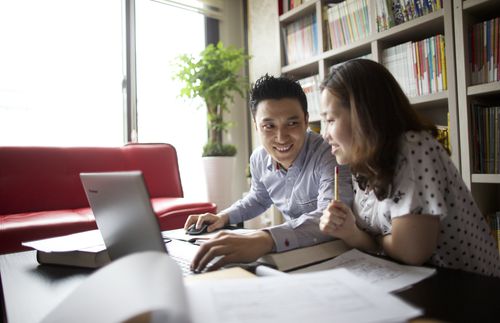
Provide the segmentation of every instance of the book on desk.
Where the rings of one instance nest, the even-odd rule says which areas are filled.
[[[71,251],[57,252],[49,252],[38,250],[36,254],[38,263],[43,264],[51,264],[69,266],[88,268],[99,268],[109,263],[110,259],[104,245],[90,248]]]
[[[98,230],[94,230],[58,237],[22,243],[24,245],[37,250],[37,261],[41,264],[50,264],[91,268],[99,268],[109,263],[110,261],[103,242]],[[258,259],[257,262],[277,269],[281,271],[288,271],[317,263],[335,257],[344,252],[350,249],[342,240],[334,240],[307,247],[287,251],[280,253],[274,253],[268,254]],[[163,237],[172,236],[167,233]]]

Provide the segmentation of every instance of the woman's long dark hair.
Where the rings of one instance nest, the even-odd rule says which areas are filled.
[[[382,65],[370,60],[356,59],[347,62],[332,71],[321,84],[321,91],[327,90],[339,100],[344,107],[350,110],[352,136],[353,140],[352,145],[353,152],[350,167],[358,182],[360,188],[364,190],[368,187],[373,190],[379,200],[386,198],[391,194],[390,190],[394,176],[401,135],[408,131],[430,131],[433,136],[437,136],[437,129],[433,124],[422,119],[411,106],[408,99],[397,82],[389,71]]]

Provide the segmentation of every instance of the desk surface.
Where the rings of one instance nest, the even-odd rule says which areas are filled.
[[[0,256],[0,278],[2,286],[2,310],[9,322],[38,322],[42,318],[80,284],[93,270],[66,267],[38,265],[34,251],[28,251]],[[500,322],[500,279],[487,277],[453,270],[438,269],[437,274],[403,291],[394,293],[403,299],[412,304],[423,309],[425,318],[450,322]]]

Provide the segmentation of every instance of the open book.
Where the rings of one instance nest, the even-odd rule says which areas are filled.
[[[333,316],[337,322],[387,322],[406,321],[411,318],[420,315],[422,311],[375,287],[343,269],[322,272],[251,279],[203,280],[184,283],[181,272],[174,262],[167,254],[152,251],[135,253],[121,258],[94,272],[47,315],[41,322],[66,322],[70,319],[72,323],[95,322],[142,322],[217,323],[257,322],[272,323],[331,322]]]
[[[281,271],[287,271],[318,263],[335,257],[351,249],[342,240],[339,239],[330,241],[307,247],[292,250],[280,253],[274,253],[266,255],[258,259],[259,263],[270,265]]]

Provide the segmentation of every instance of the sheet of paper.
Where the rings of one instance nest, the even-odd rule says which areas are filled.
[[[255,275],[260,276],[273,276],[284,275],[288,275],[287,273],[280,271],[264,265],[260,265],[255,268]]]
[[[98,270],[92,274],[42,320],[42,323],[70,322],[74,323],[95,322],[123,322],[131,319],[144,317],[146,322],[173,322],[186,323],[190,322],[188,306],[181,271],[174,261],[164,253],[150,251],[131,254],[121,258]]]
[[[198,235],[192,235],[186,234],[186,230],[182,229],[178,229],[165,231],[162,232],[162,236],[165,238],[180,240],[184,241],[193,242],[197,240],[207,240],[213,237],[221,231],[225,231],[234,233],[239,234],[246,234],[250,233],[255,232],[255,230],[249,229],[240,229],[220,230],[210,233]]]
[[[58,252],[80,250],[86,250],[90,251],[95,250],[102,250],[104,247],[104,242],[99,230],[92,230],[63,236],[32,241],[22,243],[22,245],[38,250],[48,252]]]
[[[431,268],[401,265],[394,262],[375,257],[362,252],[356,249],[353,249],[335,258],[316,265],[305,268],[292,272],[292,274],[299,273],[312,272],[326,270],[336,268],[345,268],[355,275],[379,287],[388,292],[402,289],[418,282],[434,274],[436,270]]]
[[[311,273],[291,275],[262,277],[257,279],[240,279],[212,282],[201,281],[186,285],[193,323],[209,323],[213,322],[238,323],[259,322],[263,323],[326,322],[386,322],[405,321],[422,313],[419,309],[412,307],[395,296],[384,292],[352,274],[345,269],[340,268],[335,270]]]

